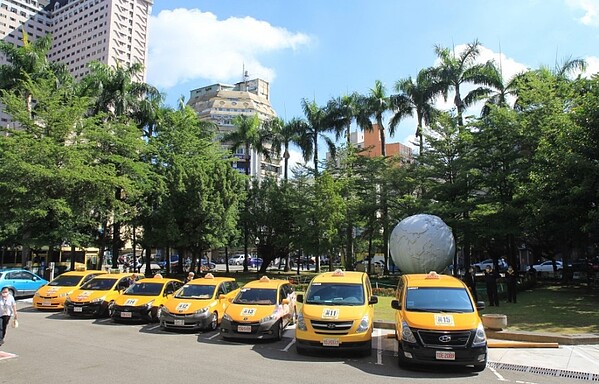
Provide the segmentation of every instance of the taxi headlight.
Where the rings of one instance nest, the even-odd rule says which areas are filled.
[[[232,317],[226,313],[224,313],[223,318],[225,320],[229,321],[233,321]]]
[[[270,315],[263,318],[259,320],[259,323],[263,324],[264,323],[275,321],[279,318],[279,317],[276,311]]]
[[[195,310],[195,315],[201,315],[209,311],[210,308],[209,307],[205,307],[200,309],[196,311]]]
[[[36,291],[34,295],[36,297],[40,297],[41,295]]]
[[[70,298],[71,297],[67,297],[65,300],[65,304],[71,304],[72,302]]]
[[[149,310],[151,309],[154,302],[154,300],[149,301],[147,304],[144,305],[145,309]]]
[[[479,324],[476,330],[476,333],[473,342],[473,347],[475,347],[482,346],[486,344],[486,336],[483,325]]]
[[[406,322],[402,322],[401,335],[401,339],[409,343],[416,344],[417,342],[415,337],[413,333]]]
[[[162,307],[161,314],[162,315],[170,315],[170,311],[165,307]]]
[[[356,331],[357,332],[364,332],[368,330],[370,325],[369,321],[369,317],[370,316],[366,315],[361,319],[361,321]]]
[[[297,317],[297,329],[301,330],[302,331],[307,331],[307,329],[303,314],[303,313],[300,312]]]

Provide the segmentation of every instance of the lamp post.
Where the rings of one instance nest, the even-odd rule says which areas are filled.
[[[256,263],[256,267],[258,273],[259,270],[258,259],[259,255],[258,251],[258,247],[260,243],[260,238],[258,237],[256,237],[254,243],[255,243],[256,251],[256,259],[255,257]]]

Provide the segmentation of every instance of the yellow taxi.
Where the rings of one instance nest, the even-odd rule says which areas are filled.
[[[35,293],[33,299],[33,307],[39,310],[52,310],[63,309],[66,298],[83,284],[96,276],[107,273],[105,271],[97,270],[77,270],[63,273],[55,278],[46,285],[39,288]]]
[[[158,321],[160,312],[162,307],[174,294],[183,284],[180,280],[158,277],[140,279],[130,286],[120,295],[119,295],[109,307],[110,316],[115,321],[143,321],[154,322]]]
[[[257,280],[251,281],[242,287],[239,292],[225,311],[220,327],[220,334],[225,339],[282,339],[284,329],[288,325],[293,324],[295,316],[296,296],[289,281],[272,279],[265,276]]]
[[[108,307],[114,300],[118,296],[137,278],[135,274],[131,273],[120,273],[118,274],[103,274],[95,277],[84,284],[78,289],[72,292],[65,301],[64,310],[68,315],[77,317],[82,316],[97,317],[108,316]]]
[[[396,299],[390,304],[395,310],[395,335],[398,342],[398,356],[400,366],[406,366],[415,364],[432,365],[472,365],[475,371],[484,371],[487,360],[487,340],[478,310],[484,309],[484,302],[475,303],[466,285],[460,280],[454,277],[431,272],[427,274],[409,274],[401,276],[397,288]]]
[[[348,272],[340,270],[322,273],[314,277],[307,288],[305,295],[298,295],[298,302],[304,302],[298,314],[295,333],[296,343],[296,349],[298,353],[305,353],[311,350],[325,350],[329,349],[355,351],[359,352],[364,355],[370,355],[372,350],[371,343],[374,314],[374,306],[378,301],[377,296],[372,295],[372,288],[367,274],[363,272]]]
[[[211,331],[216,330],[221,321],[227,307],[239,291],[239,286],[234,278],[224,277],[214,277],[210,272],[202,278],[191,280],[176,292],[173,297],[165,302],[159,316],[160,324],[163,329],[206,329]]]

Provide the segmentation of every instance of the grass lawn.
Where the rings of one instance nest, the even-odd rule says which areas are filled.
[[[588,291],[586,286],[562,285],[548,285],[539,285],[533,289],[518,293],[517,304],[507,303],[502,299],[499,307],[487,307],[480,314],[503,314],[507,316],[508,324],[508,329],[527,331],[552,332],[566,334],[599,333],[599,287],[594,287],[593,291]],[[375,320],[393,321],[394,311],[390,306],[391,297],[379,297],[379,302],[375,308]]]

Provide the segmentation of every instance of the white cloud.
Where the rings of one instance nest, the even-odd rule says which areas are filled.
[[[164,10],[150,19],[150,42],[148,58],[148,82],[160,88],[169,88],[186,81],[197,78],[204,78],[213,81],[241,81],[244,66],[252,78],[258,77],[272,82],[276,74],[275,70],[263,64],[260,59],[261,55],[288,49],[295,50],[310,43],[311,38],[304,34],[291,32],[283,28],[273,26],[266,22],[249,17],[220,20],[212,13],[194,9]]]
[[[581,9],[584,13],[584,15],[578,19],[582,24],[592,26],[599,26],[599,2],[596,0],[566,0],[566,4],[572,8],[577,9]]]
[[[583,77],[589,78],[593,75],[599,73],[599,57],[595,56],[590,56],[585,58],[586,64],[587,62],[587,67],[585,71],[582,75],[583,75]]]

